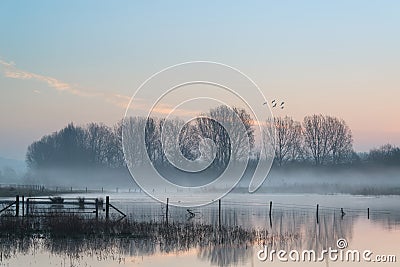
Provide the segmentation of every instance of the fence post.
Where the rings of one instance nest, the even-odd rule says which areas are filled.
[[[272,201],[270,201],[269,210],[269,216],[270,226],[272,229]]]
[[[29,214],[29,198],[27,198],[26,205],[26,216],[30,215]]]
[[[98,204],[98,198],[96,198],[95,201],[95,216],[97,220],[98,218],[99,211]]]
[[[219,218],[219,229],[221,229],[221,199],[219,199],[218,202],[219,207],[218,210],[219,210],[218,214]]]
[[[367,218],[370,219],[370,209],[368,207],[367,212]]]
[[[319,204],[317,204],[317,208],[316,213],[317,224],[319,224]]]
[[[270,201],[269,210],[269,215],[271,218],[272,212],[272,201]]]
[[[106,196],[106,218],[108,221],[109,217],[109,204],[110,206],[109,201],[109,196]]]
[[[18,217],[19,215],[19,195],[16,195],[16,199],[15,203],[16,207],[15,216]]]
[[[169,198],[167,198],[166,209],[166,224],[170,223],[168,221],[169,204]]]
[[[22,198],[22,217],[24,217],[25,209],[24,205],[25,199],[23,195]]]

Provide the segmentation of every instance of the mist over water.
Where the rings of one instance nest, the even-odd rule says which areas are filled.
[[[307,168],[301,167],[281,168],[274,166],[271,170],[262,186],[257,192],[280,193],[317,193],[321,194],[336,193],[371,195],[385,194],[383,195],[399,194],[400,183],[398,179],[399,168],[395,167],[339,168]],[[52,186],[95,189],[99,190],[102,188],[112,189],[119,188],[122,190],[135,189],[139,189],[128,170],[124,168],[113,169],[105,168],[78,168],[74,169],[65,167],[42,169],[34,173],[34,175],[26,178],[25,183],[32,184],[38,184],[46,186]],[[170,166],[165,168],[156,168],[165,179],[181,186],[194,187],[205,185],[213,181],[220,176],[224,170],[213,170],[210,168],[198,173],[185,172]],[[250,165],[240,180],[234,191],[236,192],[248,190],[247,189],[255,169]],[[154,190],[165,190],[157,184],[153,185]]]

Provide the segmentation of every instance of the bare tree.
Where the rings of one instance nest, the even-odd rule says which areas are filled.
[[[186,123],[182,128],[179,134],[179,142],[180,150],[184,157],[188,159],[193,161],[197,159],[201,156],[200,146],[201,138],[198,128],[194,120],[193,122]]]
[[[189,154],[188,156],[188,151],[191,150],[188,146],[190,143],[183,143],[181,137],[184,140],[186,140],[184,128],[184,121],[177,119],[166,119],[168,120],[163,119],[160,123],[160,133],[163,133],[160,137],[161,151],[159,152],[163,154],[162,158],[164,161],[168,161],[173,162],[177,164],[181,163],[183,159],[190,159]],[[165,157],[169,155],[169,159]]]
[[[197,118],[197,126],[201,136],[201,138],[211,140],[215,144],[214,149],[216,150],[209,150],[206,156],[208,159],[212,153],[215,153],[215,162],[216,166],[226,166],[230,159],[231,155],[231,143],[227,132],[222,125],[215,120],[208,118],[206,116]]]
[[[337,164],[349,161],[349,157],[351,157],[353,151],[352,144],[353,140],[351,130],[347,125],[344,120],[332,117],[327,118],[330,128],[331,135],[330,150],[331,148],[332,162],[333,164]]]
[[[328,141],[328,136],[326,131],[325,122],[325,117],[322,115],[314,115],[310,116],[305,116],[303,123],[304,135],[305,147],[307,151],[310,155],[314,161],[315,165],[321,165],[325,160],[328,154],[328,149],[327,145]]]
[[[248,137],[249,144],[249,148],[252,149],[254,148],[255,138],[254,136],[253,121],[249,113],[244,109],[233,107],[233,111],[237,114],[244,126],[245,132],[242,132],[235,126],[236,131],[233,132],[234,136],[233,136],[237,141],[232,148],[232,152],[234,160],[240,160],[248,157],[250,152],[243,144]]]
[[[114,137],[110,146],[111,147],[110,151],[113,156],[115,164],[115,167],[121,167],[126,166],[124,156],[122,144],[122,136],[123,124],[123,120],[120,120],[114,125],[113,130],[113,135]]]
[[[114,137],[112,131],[108,126],[101,124],[94,123],[90,123],[86,129],[86,140],[85,144],[87,148],[89,160],[94,164],[99,165],[105,165],[109,167],[113,167],[114,163],[113,154],[114,150],[112,146],[113,141]]]
[[[297,159],[301,156],[302,139],[302,135],[301,124],[298,122],[293,120],[293,118],[287,116],[283,118],[279,117],[275,117],[266,121],[268,131],[272,133],[275,129],[275,140],[270,139],[265,141],[272,143],[270,144],[275,147],[275,158],[279,166],[282,166],[285,162],[289,161],[293,161]],[[265,135],[269,137],[271,135]]]
[[[305,146],[306,150],[316,165],[321,165],[325,164],[331,160],[332,163],[338,163],[352,153],[352,135],[350,130],[343,120],[328,116],[320,115],[305,116],[303,123],[303,127]]]
[[[387,144],[383,145],[378,148],[371,149],[369,153],[367,158],[369,162],[388,165],[397,165],[397,167],[400,163],[400,148],[390,144]]]
[[[235,108],[231,109],[226,106],[219,106],[213,109],[212,109],[203,117],[198,118],[197,121],[198,128],[203,138],[211,139],[216,145],[216,157],[220,164],[224,165],[228,163],[231,157],[233,162],[239,161],[247,158],[250,152],[249,149],[252,149],[254,145],[254,132],[252,120],[250,114],[247,113],[245,109]],[[211,151],[209,152],[213,153],[215,152]]]
[[[129,117],[124,120],[122,127],[124,127],[123,134],[123,145],[125,149],[125,158],[128,166],[136,166],[142,164],[147,152],[144,145],[145,139],[145,135],[144,130],[146,126],[146,118],[138,117]]]

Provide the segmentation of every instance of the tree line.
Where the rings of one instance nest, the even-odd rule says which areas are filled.
[[[121,127],[119,122],[113,127],[109,127],[103,124],[95,123],[91,123],[84,126],[76,126],[71,123],[61,130],[45,136],[38,141],[34,142],[27,148],[26,159],[27,164],[30,169],[39,169],[65,167],[80,167],[84,168],[91,167],[101,167],[118,168],[124,166],[124,159],[121,142]]]
[[[155,166],[171,166],[169,159],[188,160],[195,164],[210,160],[212,168],[223,169],[230,160],[236,161],[245,159],[250,156],[251,160],[258,160],[260,154],[259,149],[255,144],[256,137],[254,129],[255,125],[251,117],[244,109],[236,108],[231,109],[225,106],[219,106],[189,122],[184,121],[178,118],[168,120],[155,118],[131,117],[117,123],[111,127],[98,123],[92,123],[82,126],[77,126],[71,123],[61,130],[45,136],[38,141],[33,142],[28,148],[26,156],[27,165],[31,169],[39,169],[63,167],[88,168],[92,167],[123,168],[127,165],[124,160],[123,143],[125,148],[126,163],[134,165],[143,164],[147,156]],[[315,114],[304,118],[302,122],[297,121],[290,117],[275,117],[265,122],[267,132],[264,136],[270,137],[264,140],[275,148],[275,159],[274,164],[281,166],[289,164],[328,165],[351,164],[362,162],[373,162],[379,164],[390,164],[395,165],[400,163],[400,149],[394,146],[386,145],[364,154],[359,154],[354,151],[352,133],[346,122],[342,119],[327,115]],[[184,155],[180,158],[177,154]],[[144,142],[144,146],[139,143]]]
[[[291,117],[276,117],[267,121],[267,128],[270,131],[275,130],[275,159],[274,163],[280,166],[287,164],[300,164],[298,163],[312,164],[317,166],[326,165],[363,165],[367,164],[372,165],[400,166],[400,148],[390,144],[386,144],[365,153],[357,153],[353,148],[353,138],[351,130],[344,120],[328,115],[315,114],[310,116],[305,116],[302,122],[296,121]]]
[[[335,165],[345,163],[352,163],[356,158],[356,154],[353,149],[353,141],[352,134],[350,129],[343,119],[325,115],[316,115],[306,116],[301,124],[290,117],[276,117],[267,121],[267,128],[271,133],[275,128],[275,162],[280,166],[290,162],[312,162],[316,165]]]

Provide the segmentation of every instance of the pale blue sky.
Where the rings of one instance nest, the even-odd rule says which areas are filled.
[[[400,90],[400,1],[174,1],[0,1],[0,79],[0,156],[23,159],[27,145],[43,135],[59,129],[70,121],[81,123],[100,121],[111,124],[124,115],[123,103],[126,99],[118,96],[130,96],[147,77],[167,66],[191,60],[207,60],[221,62],[238,68],[255,80],[268,98],[286,100],[286,108],[276,115],[289,115],[301,120],[304,115],[315,113],[330,114],[344,118],[353,130],[356,150],[365,150],[386,142],[400,145],[400,126],[398,122]]]

